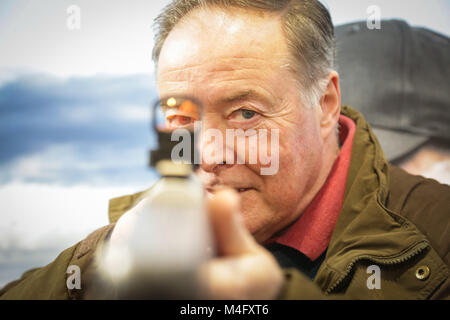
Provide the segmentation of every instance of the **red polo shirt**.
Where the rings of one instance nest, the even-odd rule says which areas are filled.
[[[270,243],[278,243],[295,249],[301,252],[311,260],[314,261],[327,249],[337,220],[342,207],[345,193],[348,170],[351,158],[353,139],[356,127],[355,123],[349,118],[341,115],[339,119],[340,128],[339,137],[341,144],[341,148],[333,166],[327,179],[323,186],[311,202],[297,221],[285,232],[281,235],[269,240]]]

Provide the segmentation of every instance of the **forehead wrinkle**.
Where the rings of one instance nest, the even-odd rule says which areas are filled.
[[[252,91],[257,91],[264,90],[273,96],[274,94],[264,83],[264,72],[256,68],[251,70],[218,71],[213,71],[203,74],[201,73],[199,77],[194,77],[196,75],[188,74],[180,78],[178,73],[176,79],[164,79],[161,83],[165,88],[166,91],[170,91],[175,95],[177,89],[186,90],[186,91],[180,93],[188,94],[192,92],[197,88],[201,91],[208,92],[207,96],[220,94],[220,91],[235,91],[245,88],[251,89],[256,88]]]
[[[176,82],[183,82],[183,81],[199,83],[203,83],[207,81],[211,82],[216,81],[220,82],[232,80],[259,80],[268,79],[263,73],[268,73],[275,68],[282,72],[287,70],[285,68],[286,64],[276,63],[259,58],[240,58],[232,57],[222,61],[216,61],[203,64],[194,64],[177,67],[168,68],[160,72],[158,79],[167,84],[172,84]]]
[[[266,66],[270,65],[274,67],[278,64],[280,68],[287,64],[276,63],[276,59],[271,58],[270,61],[264,58],[243,56],[235,56],[233,57],[214,57],[207,60],[211,60],[204,63],[195,63],[189,64],[187,63],[180,66],[176,66],[168,67],[159,69],[161,74],[169,74],[175,72],[187,72],[193,69],[206,68],[208,72],[215,72],[228,71],[241,70],[242,68],[249,69],[261,69],[261,66],[268,67]]]

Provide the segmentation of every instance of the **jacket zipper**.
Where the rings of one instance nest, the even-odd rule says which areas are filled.
[[[334,290],[348,277],[354,266],[357,262],[363,259],[366,259],[379,264],[386,265],[400,264],[408,260],[422,252],[429,247],[429,244],[425,239],[417,244],[411,249],[405,253],[395,258],[389,259],[371,256],[372,255],[362,255],[357,257],[353,259],[346,269],[343,275],[331,286],[326,290],[326,294],[330,294]]]

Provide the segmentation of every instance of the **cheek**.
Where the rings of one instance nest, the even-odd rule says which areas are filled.
[[[284,135],[284,139],[280,139],[279,148],[279,169],[276,175],[270,176],[262,176],[265,188],[264,197],[275,210],[291,210],[295,208],[304,196],[316,181],[319,170],[322,164],[320,141],[318,137],[319,133],[313,134],[309,133],[305,135],[298,134]]]
[[[237,147],[233,148],[239,165],[245,163],[254,173],[263,177],[268,176],[276,175],[279,169],[280,163],[280,151],[282,147],[280,144],[280,129],[260,129],[256,130],[252,130],[256,133],[242,139],[238,139]]]
[[[283,179],[287,176],[295,177],[305,175],[319,165],[321,145],[320,132],[313,126],[310,128],[305,128],[301,131],[295,128],[273,129],[264,130],[263,133],[257,136],[257,142],[251,143],[251,138],[247,140],[245,162],[252,171],[269,181]],[[266,174],[261,172],[271,167],[277,170],[272,171],[266,170]],[[274,175],[274,178],[269,177]],[[287,182],[293,179],[288,179]]]

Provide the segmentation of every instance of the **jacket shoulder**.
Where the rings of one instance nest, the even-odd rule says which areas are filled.
[[[108,214],[109,222],[114,223],[128,210],[133,207],[140,198],[148,189],[147,190],[141,191],[133,194],[127,195],[122,196],[110,199],[109,201]]]
[[[0,290],[0,300],[14,300],[18,299],[37,300],[46,299],[44,300],[77,299],[82,298],[87,286],[89,278],[92,260],[97,247],[101,246],[113,228],[115,224],[110,224],[94,231],[85,239],[60,253],[56,259],[45,267],[32,269],[24,273],[20,279],[11,282]],[[80,272],[81,284],[80,288],[69,288],[68,284],[69,278],[73,271],[69,271],[69,266],[73,266],[78,267]]]
[[[76,245],[65,250],[51,263],[44,267],[32,269],[24,273],[21,278],[8,284],[0,290],[0,300],[33,299],[50,299],[55,300],[64,299],[68,299],[68,293],[66,285],[66,271],[70,261],[76,249]]]
[[[389,193],[386,205],[387,208],[397,213],[413,223],[429,240],[431,244],[446,263],[450,266],[450,221],[449,217],[450,205],[450,186],[442,184],[432,179],[429,179],[419,176],[412,175],[393,165],[389,165]]]

